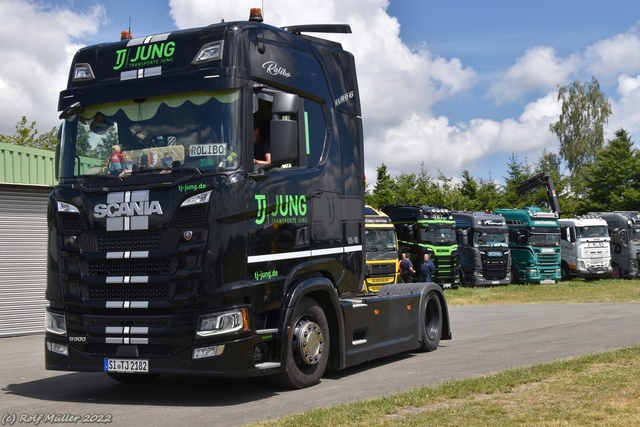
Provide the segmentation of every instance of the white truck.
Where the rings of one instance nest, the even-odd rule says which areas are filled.
[[[561,273],[563,281],[576,277],[589,279],[607,277],[611,276],[612,269],[611,264],[610,239],[607,230],[607,221],[595,215],[586,215],[569,218],[559,219],[561,234]]]

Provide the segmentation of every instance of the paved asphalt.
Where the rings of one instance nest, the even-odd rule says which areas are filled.
[[[430,353],[407,353],[372,362],[340,372],[327,374],[319,385],[305,390],[283,391],[272,388],[266,381],[259,379],[222,379],[195,377],[162,376],[153,384],[128,386],[117,383],[101,373],[81,373],[46,371],[43,367],[44,340],[42,335],[5,338],[0,339],[0,425],[57,425],[108,422],[112,426],[170,426],[193,425],[236,426],[320,407],[329,407],[348,402],[358,401],[449,380],[475,377],[502,370],[640,344],[640,303],[509,305],[466,307],[450,307],[453,335],[453,341],[442,341],[437,351]]]

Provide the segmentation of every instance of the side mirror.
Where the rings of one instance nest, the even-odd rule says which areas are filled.
[[[275,94],[271,112],[272,116],[270,124],[271,167],[274,167],[289,163],[294,163],[298,158],[299,137],[298,120],[297,120],[300,103],[300,99],[298,95],[280,92]]]

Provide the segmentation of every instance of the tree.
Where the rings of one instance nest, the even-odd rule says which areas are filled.
[[[633,146],[634,144],[627,132],[621,128],[615,132],[616,138],[610,141],[600,152],[595,162],[586,168],[585,181],[586,196],[580,205],[581,213],[585,213],[589,211],[640,210],[640,154]]]
[[[503,177],[506,184],[504,197],[505,207],[510,208],[515,208],[530,204],[530,199],[526,197],[527,202],[523,203],[517,191],[517,187],[524,181],[532,176],[531,167],[526,160],[526,156],[524,162],[520,162],[515,154],[512,152],[511,156],[507,164],[507,177]]]
[[[577,80],[569,85],[559,86],[558,101],[562,101],[562,109],[558,121],[549,125],[549,130],[558,137],[560,144],[559,154],[566,161],[569,172],[569,179],[572,191],[579,196],[582,191],[584,174],[583,169],[586,165],[595,161],[597,155],[604,145],[604,127],[608,122],[608,118],[611,114],[611,105],[601,90],[598,82],[593,76],[590,83],[580,84]]]
[[[391,177],[388,172],[387,166],[383,163],[377,169],[377,177],[375,186],[371,194],[367,194],[366,200],[367,204],[378,208],[385,204],[390,204],[394,199],[394,195],[396,191],[397,185]]]
[[[38,131],[36,128],[36,122],[34,121],[29,124],[27,124],[26,116],[22,116],[21,120],[15,126],[16,131],[15,135],[0,135],[0,142],[39,149],[50,150],[50,151],[54,150],[57,142],[57,130],[55,127],[43,134],[38,135]]]

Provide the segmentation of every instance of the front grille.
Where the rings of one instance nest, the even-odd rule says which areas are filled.
[[[61,231],[70,232],[77,232],[81,231],[85,229],[85,225],[83,222],[81,215],[77,213],[62,212],[58,214],[59,222],[59,226]]]
[[[180,236],[180,230],[174,227],[159,231],[133,231],[101,233],[94,233],[90,232],[82,233],[79,237],[80,248],[85,252],[109,252],[132,251],[149,250],[147,251],[160,250],[173,250],[178,247]]]
[[[82,300],[89,301],[168,301],[173,299],[176,288],[175,284],[95,284],[81,287]]]
[[[150,345],[137,345],[139,357],[144,358],[155,359],[168,358],[172,356],[172,350],[170,346],[154,344]],[[84,353],[92,357],[117,357],[118,344],[110,344],[90,343],[85,346]]]
[[[81,271],[84,276],[141,276],[164,275],[171,275],[175,273],[178,260],[174,258],[173,259],[161,258],[133,258],[129,259],[115,259],[85,260],[81,261]]]
[[[183,207],[179,209],[174,219],[173,225],[177,227],[182,227],[190,225],[202,225],[206,222],[207,204],[202,204],[191,206]]]
[[[382,276],[395,275],[397,268],[397,262],[393,262],[389,264],[370,264],[369,267],[371,271],[372,276]]]
[[[125,316],[120,317],[108,316],[93,316],[87,315],[83,317],[85,326],[90,327],[139,327],[160,328],[169,327],[171,324],[172,316]]]

